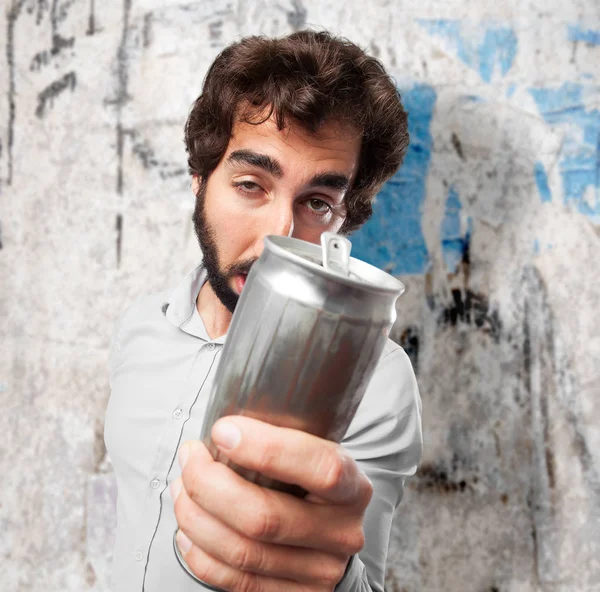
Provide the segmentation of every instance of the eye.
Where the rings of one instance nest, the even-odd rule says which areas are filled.
[[[324,214],[329,213],[332,209],[330,205],[326,202],[320,199],[313,198],[306,201],[305,203],[310,210],[318,214]]]
[[[243,193],[255,193],[260,192],[262,188],[256,183],[251,181],[240,181],[232,183],[232,186],[238,189]]]

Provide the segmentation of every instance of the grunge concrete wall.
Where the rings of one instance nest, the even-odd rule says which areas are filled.
[[[190,217],[193,205],[182,140],[182,125],[211,60],[230,41],[251,33],[283,34],[304,26],[325,27],[349,37],[380,58],[396,79],[410,114],[411,147],[403,169],[379,194],[372,221],[354,236],[355,254],[402,277],[408,288],[399,302],[394,337],[408,350],[417,371],[423,398],[426,446],[422,465],[397,513],[390,549],[387,589],[391,592],[463,590],[477,592],[567,592],[600,590],[600,39],[600,9],[597,0],[556,1],[426,0],[418,1],[219,0],[198,2],[146,0],[4,0],[0,14],[0,405],[0,590],[6,592],[106,590],[114,524],[115,485],[101,436],[108,393],[106,362],[109,336],[117,314],[138,294],[174,285],[199,259]]]

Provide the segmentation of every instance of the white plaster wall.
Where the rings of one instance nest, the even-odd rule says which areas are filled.
[[[398,303],[399,318],[393,334],[411,353],[422,390],[426,444],[422,466],[398,511],[391,541],[387,586],[390,591],[563,592],[600,590],[600,258],[600,173],[590,177],[590,162],[600,157],[600,7],[597,0],[512,2],[455,0],[318,2],[314,0],[184,2],[172,0],[4,0],[0,16],[0,389],[0,591],[106,591],[114,525],[115,485],[102,440],[103,415],[109,392],[106,369],[108,342],[115,318],[138,294],[175,285],[199,258],[190,218],[193,206],[181,130],[209,63],[226,44],[248,33],[283,34],[303,25],[329,28],[377,54],[416,106],[410,116],[418,122],[420,88],[432,89],[436,97],[424,134],[430,138],[426,166],[403,172],[409,190],[403,198],[414,205],[423,252],[419,270],[407,273],[410,249],[391,237],[387,262],[409,287]],[[469,253],[456,269],[449,267],[441,230],[448,215],[449,191],[459,195],[461,230],[470,218]],[[580,90],[579,102],[557,101],[544,113],[531,88],[558,90],[566,84]],[[580,165],[592,180],[579,198],[564,178]],[[504,31],[516,44],[514,56],[488,42],[487,32]],[[387,232],[377,210],[369,230],[385,243]],[[541,167],[548,180],[541,190],[535,172]]]

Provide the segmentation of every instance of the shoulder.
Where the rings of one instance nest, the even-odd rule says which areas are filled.
[[[164,316],[162,308],[167,301],[169,296],[169,292],[164,292],[148,293],[139,296],[132,301],[118,316],[115,322],[114,329],[115,333],[121,334],[129,328],[141,322],[153,321],[159,319]]]
[[[169,292],[156,292],[142,295],[138,297],[122,310],[114,322],[109,353],[109,372],[111,376],[121,364],[126,344],[130,341],[129,337],[140,332],[135,330],[150,325],[156,326],[164,317],[162,307],[168,298]]]

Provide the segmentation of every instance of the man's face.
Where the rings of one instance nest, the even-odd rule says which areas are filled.
[[[344,198],[355,178],[361,143],[361,135],[336,122],[325,123],[315,135],[294,124],[279,131],[272,118],[258,125],[241,122],[236,123],[224,156],[205,182],[194,176],[192,186],[197,198],[193,219],[209,281],[220,301],[233,313],[250,268],[262,252],[266,235],[290,236],[318,244],[323,231],[338,232],[344,220]]]

